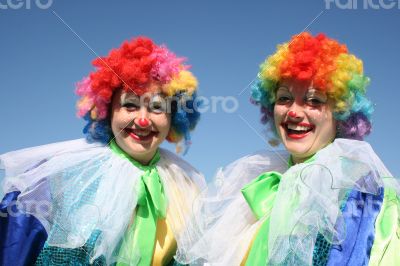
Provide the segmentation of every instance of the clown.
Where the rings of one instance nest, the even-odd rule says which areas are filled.
[[[177,156],[158,147],[165,140],[178,144],[177,148],[185,152],[190,144],[190,131],[194,129],[201,115],[195,110],[197,82],[184,63],[185,59],[176,56],[164,46],[157,45],[147,38],[141,37],[123,43],[121,47],[112,50],[108,56],[94,60],[95,71],[78,83],[76,93],[81,97],[77,104],[78,115],[88,121],[84,131],[86,138],[25,149],[0,155],[1,166],[6,172],[3,188],[6,194],[1,204],[0,231],[1,236],[0,265],[59,265],[67,263],[72,265],[165,265],[172,263],[177,246],[184,245],[185,225],[191,213],[192,202],[204,185],[204,180],[201,174]]]
[[[290,42],[279,45],[276,52],[261,65],[257,83],[253,86],[251,99],[253,103],[261,107],[262,122],[270,125],[273,135],[271,143],[282,142],[286,151],[265,151],[244,157],[218,172],[214,186],[196,202],[196,215],[190,227],[197,239],[192,246],[178,251],[178,260],[184,263],[218,265],[398,265],[400,261],[399,217],[400,207],[398,197],[400,190],[398,180],[393,177],[369,145],[361,139],[371,132],[372,105],[365,95],[369,80],[363,73],[362,61],[349,53],[346,46],[322,34],[313,37],[309,32],[293,36]]]

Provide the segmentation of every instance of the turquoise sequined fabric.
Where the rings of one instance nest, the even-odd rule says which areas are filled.
[[[64,248],[52,247],[46,245],[40,254],[37,260],[35,265],[40,266],[59,266],[63,265],[67,266],[80,266],[87,265],[102,266],[107,264],[103,256],[96,259],[93,263],[90,263],[90,256],[93,250],[95,242],[100,235],[99,231],[92,233],[90,238],[84,246],[79,248],[71,249]]]
[[[98,266],[106,266],[107,262],[103,256],[96,258],[92,263],[90,262],[96,242],[101,239],[101,231],[95,229],[91,234],[85,245],[79,248],[62,248],[53,246],[49,246],[46,242],[44,247],[37,259],[35,265],[38,266],[85,266],[89,265]],[[53,240],[57,240],[60,244],[63,241],[67,241],[66,237],[68,236],[65,229],[62,225],[62,221],[71,214],[65,210],[70,210],[79,209],[81,206],[92,203],[98,188],[98,182],[95,182],[86,188],[82,194],[81,192],[82,198],[76,199],[73,189],[64,191],[64,194],[53,200],[54,207],[59,210],[55,215],[54,220],[55,222],[49,235]],[[64,182],[71,182],[69,181],[78,175],[72,171],[69,173],[65,173],[53,183],[51,183],[52,188],[59,186]],[[185,266],[172,260],[167,266]],[[85,175],[90,176],[92,171],[88,169]],[[117,263],[113,263],[110,265],[114,265]]]

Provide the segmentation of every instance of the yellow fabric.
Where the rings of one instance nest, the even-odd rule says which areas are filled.
[[[182,197],[182,188],[176,184],[174,179],[168,182],[169,186],[168,188],[169,194],[173,194],[174,204],[169,203],[167,209],[166,218],[157,220],[155,241],[153,254],[151,262],[151,266],[159,266],[168,265],[171,261],[177,250],[177,245],[173,231],[180,232],[185,226],[180,218],[181,217],[189,217],[192,211],[191,206],[186,198]],[[187,182],[188,187],[183,188],[190,190],[195,195],[199,194],[199,189],[194,182]],[[134,215],[130,224],[131,227],[134,221],[135,215]]]
[[[369,264],[371,266],[379,265],[390,266],[399,265],[400,259],[400,218],[399,214],[400,208],[400,203],[395,191],[389,188],[385,188],[384,197],[382,208],[375,222],[375,239],[371,250],[371,254]]]
[[[192,205],[187,204],[187,199],[180,197],[176,200],[177,206],[170,204],[168,206],[166,219],[159,219],[157,223],[156,234],[156,240],[152,262],[152,266],[156,266],[167,265],[172,259],[176,252],[177,248],[177,244],[172,230],[172,226],[178,232],[182,230],[185,225],[180,223],[178,217],[183,214],[190,215],[191,211],[192,211],[190,207]],[[172,193],[176,196],[178,195],[182,195],[181,189],[174,183],[176,182],[171,182],[171,186],[169,188],[170,193]],[[193,183],[187,183],[191,185],[190,189],[196,196],[199,192],[199,188]]]
[[[152,265],[154,266],[167,265],[172,259],[176,252],[177,246],[175,238],[171,228],[167,220],[168,219],[159,219],[157,223],[157,227],[156,240],[153,257],[152,261]],[[168,218],[168,213],[167,216]]]
[[[156,237],[153,255],[152,260],[151,266],[156,266],[167,265],[171,261],[177,250],[177,246],[175,238],[172,230],[170,224],[169,226],[168,220],[172,217],[168,211],[166,219],[160,219],[157,221],[156,232]],[[132,220],[130,226],[132,226],[133,222]]]

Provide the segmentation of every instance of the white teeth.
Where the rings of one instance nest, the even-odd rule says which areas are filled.
[[[135,134],[139,136],[147,136],[151,133],[149,131],[147,132],[134,131]]]
[[[287,124],[287,128],[292,130],[303,131],[307,131],[311,129],[311,127],[302,126],[291,124]]]

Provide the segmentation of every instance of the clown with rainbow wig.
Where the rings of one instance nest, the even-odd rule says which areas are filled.
[[[157,45],[149,38],[139,37],[123,43],[119,48],[111,50],[108,56],[95,59],[93,63],[95,71],[78,83],[76,93],[81,97],[77,103],[78,115],[87,121],[84,131],[86,138],[19,150],[0,155],[0,167],[5,170],[6,175],[2,185],[5,195],[0,205],[0,265],[138,265],[142,266],[157,265],[172,265],[177,247],[187,245],[183,240],[190,237],[186,225],[191,214],[193,201],[205,185],[203,176],[189,164],[176,155],[158,146],[165,140],[177,144],[177,150],[186,152],[190,144],[190,134],[201,116],[196,109],[197,81],[184,63],[185,59],[178,57],[163,45]]]
[[[292,37],[289,42],[278,45],[277,51],[261,64],[257,80],[252,87],[251,101],[261,109],[261,122],[270,126],[270,143],[274,145],[283,144],[286,150],[266,150],[241,158],[218,172],[213,185],[195,203],[197,211],[189,226],[193,245],[185,249],[178,248],[177,261],[194,265],[276,265],[400,265],[400,221],[399,180],[393,177],[367,142],[362,139],[371,132],[371,115],[374,107],[366,97],[366,88],[370,79],[364,75],[362,61],[349,52],[346,46],[322,34],[314,36],[309,33],[302,33]]]

